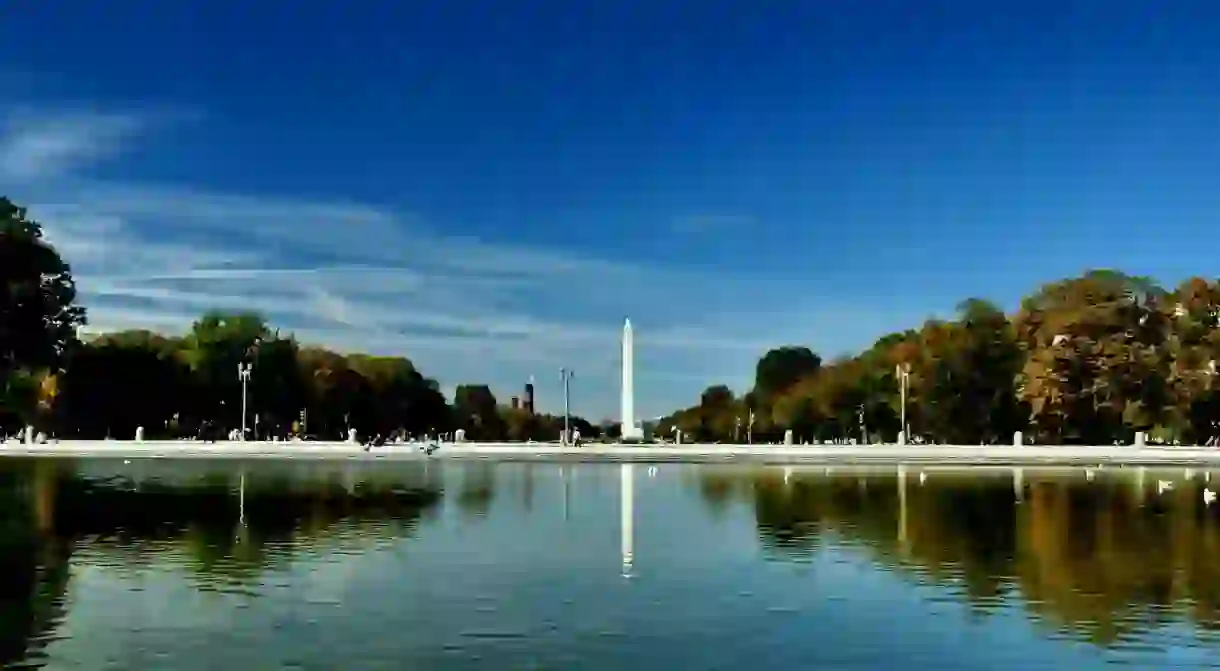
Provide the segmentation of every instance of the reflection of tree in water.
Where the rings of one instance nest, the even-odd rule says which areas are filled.
[[[0,474],[0,666],[38,654],[36,648],[61,618],[71,550],[90,553],[91,561],[113,562],[127,570],[169,559],[194,567],[201,588],[211,588],[221,584],[256,582],[262,572],[290,562],[296,556],[356,548],[411,535],[421,518],[441,500],[442,490],[430,481],[405,486],[396,482],[338,481],[338,477],[278,478],[246,478],[243,507],[236,474],[214,476],[187,483],[81,478],[65,465],[43,459]]]
[[[475,462],[467,465],[463,470],[462,484],[458,494],[457,500],[459,507],[463,512],[475,516],[485,516],[490,509],[495,497],[494,465],[481,462]]]
[[[1017,505],[1009,476],[981,473],[970,477],[934,475],[922,487],[913,473],[906,478],[904,517],[895,474],[869,474],[862,484],[856,476],[826,477],[796,473],[786,485],[777,471],[738,476],[741,485],[703,487],[717,496],[729,490],[753,501],[761,541],[770,556],[805,559],[825,542],[860,544],[886,567],[915,571],[934,581],[962,590],[971,603],[984,610],[992,609],[1016,586],[1032,612],[1066,631],[1096,643],[1109,644],[1145,634],[1149,628],[1185,615],[1206,631],[1220,627],[1220,523],[1217,510],[1204,506],[1200,484],[1182,483],[1160,497],[1150,492],[1145,506],[1130,482],[1101,479],[1092,483],[1060,477],[1027,477],[1026,502]]]
[[[733,488],[739,480],[732,476],[712,470],[699,479],[698,483],[704,500],[713,514],[717,516],[722,516],[734,496]]]
[[[526,468],[523,472],[522,495],[522,507],[527,513],[532,511],[536,484],[535,479],[536,468]]]
[[[1200,626],[1213,631],[1220,623],[1216,607],[1220,602],[1220,570],[1215,560],[1220,550],[1216,515],[1203,504],[1200,488],[1179,483],[1177,489],[1152,499],[1142,507],[1130,486],[1115,485],[1099,487],[1093,495],[1062,481],[1033,485],[1020,521],[1022,545],[1017,568],[1018,579],[1037,610],[1065,626],[1099,641],[1114,641],[1140,627],[1164,623],[1183,613]]]
[[[186,554],[203,574],[232,578],[253,577],[263,570],[279,566],[299,552],[325,552],[346,541],[409,536],[424,512],[441,500],[441,490],[428,487],[405,488],[389,484],[356,483],[349,486],[336,482],[314,481],[259,480],[251,478],[245,486],[243,519],[241,499],[232,481],[204,483],[188,487],[149,483],[130,489],[79,481],[68,496],[61,497],[56,518],[62,534],[96,537],[92,544],[119,553],[138,563],[172,550]]]
[[[23,486],[35,473],[21,469],[0,474],[0,668],[17,661],[36,654],[62,618],[69,576],[68,564],[71,548],[53,537],[40,537],[38,516],[28,486]]]

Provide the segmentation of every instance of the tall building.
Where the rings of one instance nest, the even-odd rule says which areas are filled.
[[[524,409],[531,415],[535,414],[535,402],[533,378],[531,376],[531,381],[525,384],[524,391],[524,400],[523,398]]]
[[[622,440],[627,441],[643,440],[643,433],[636,424],[634,416],[634,344],[632,327],[629,319],[625,319],[622,336],[621,406],[620,413]]]

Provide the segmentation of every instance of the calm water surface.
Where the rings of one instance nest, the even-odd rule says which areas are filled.
[[[431,464],[0,460],[0,666],[66,669],[736,669],[744,667],[865,669],[1212,668],[1220,659],[1220,505],[1204,502],[1204,472],[1109,470],[1086,477],[1083,471],[927,471],[753,468],[674,465]]]

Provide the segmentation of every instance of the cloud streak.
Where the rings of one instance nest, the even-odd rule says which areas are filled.
[[[97,115],[86,118],[50,115],[44,122],[9,125],[0,137],[0,168],[7,176],[42,177],[39,183],[11,194],[43,222],[49,239],[72,265],[94,331],[137,327],[182,333],[204,309],[258,310],[276,326],[296,333],[301,340],[345,350],[408,356],[448,389],[462,382],[489,382],[500,396],[516,393],[531,375],[538,378],[541,407],[557,411],[560,366],[576,370],[575,411],[597,418],[616,416],[621,318],[629,315],[637,329],[637,407],[647,414],[659,414],[693,401],[702,387],[714,382],[745,383],[760,352],[773,345],[807,341],[845,313],[825,303],[820,314],[809,311],[792,291],[751,279],[749,273],[698,271],[611,261],[564,249],[529,247],[440,234],[411,213],[357,203],[216,192],[200,188],[96,181],[73,174],[73,168],[120,151],[137,127],[128,118]],[[735,318],[731,306],[750,306],[750,314]]]
[[[0,180],[7,182],[22,182],[60,176],[78,167],[117,154],[124,141],[137,133],[143,123],[137,117],[123,114],[104,114],[84,111],[46,115],[18,112],[10,113],[3,121],[3,132],[0,136]]]

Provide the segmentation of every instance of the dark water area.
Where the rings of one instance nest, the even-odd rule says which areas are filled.
[[[1220,481],[1202,471],[1121,469],[1054,471],[806,468],[583,464],[234,462],[151,460],[0,460],[0,667],[61,669],[724,669],[753,668],[916,669],[1215,668],[1220,661],[1220,506],[1206,496]]]

